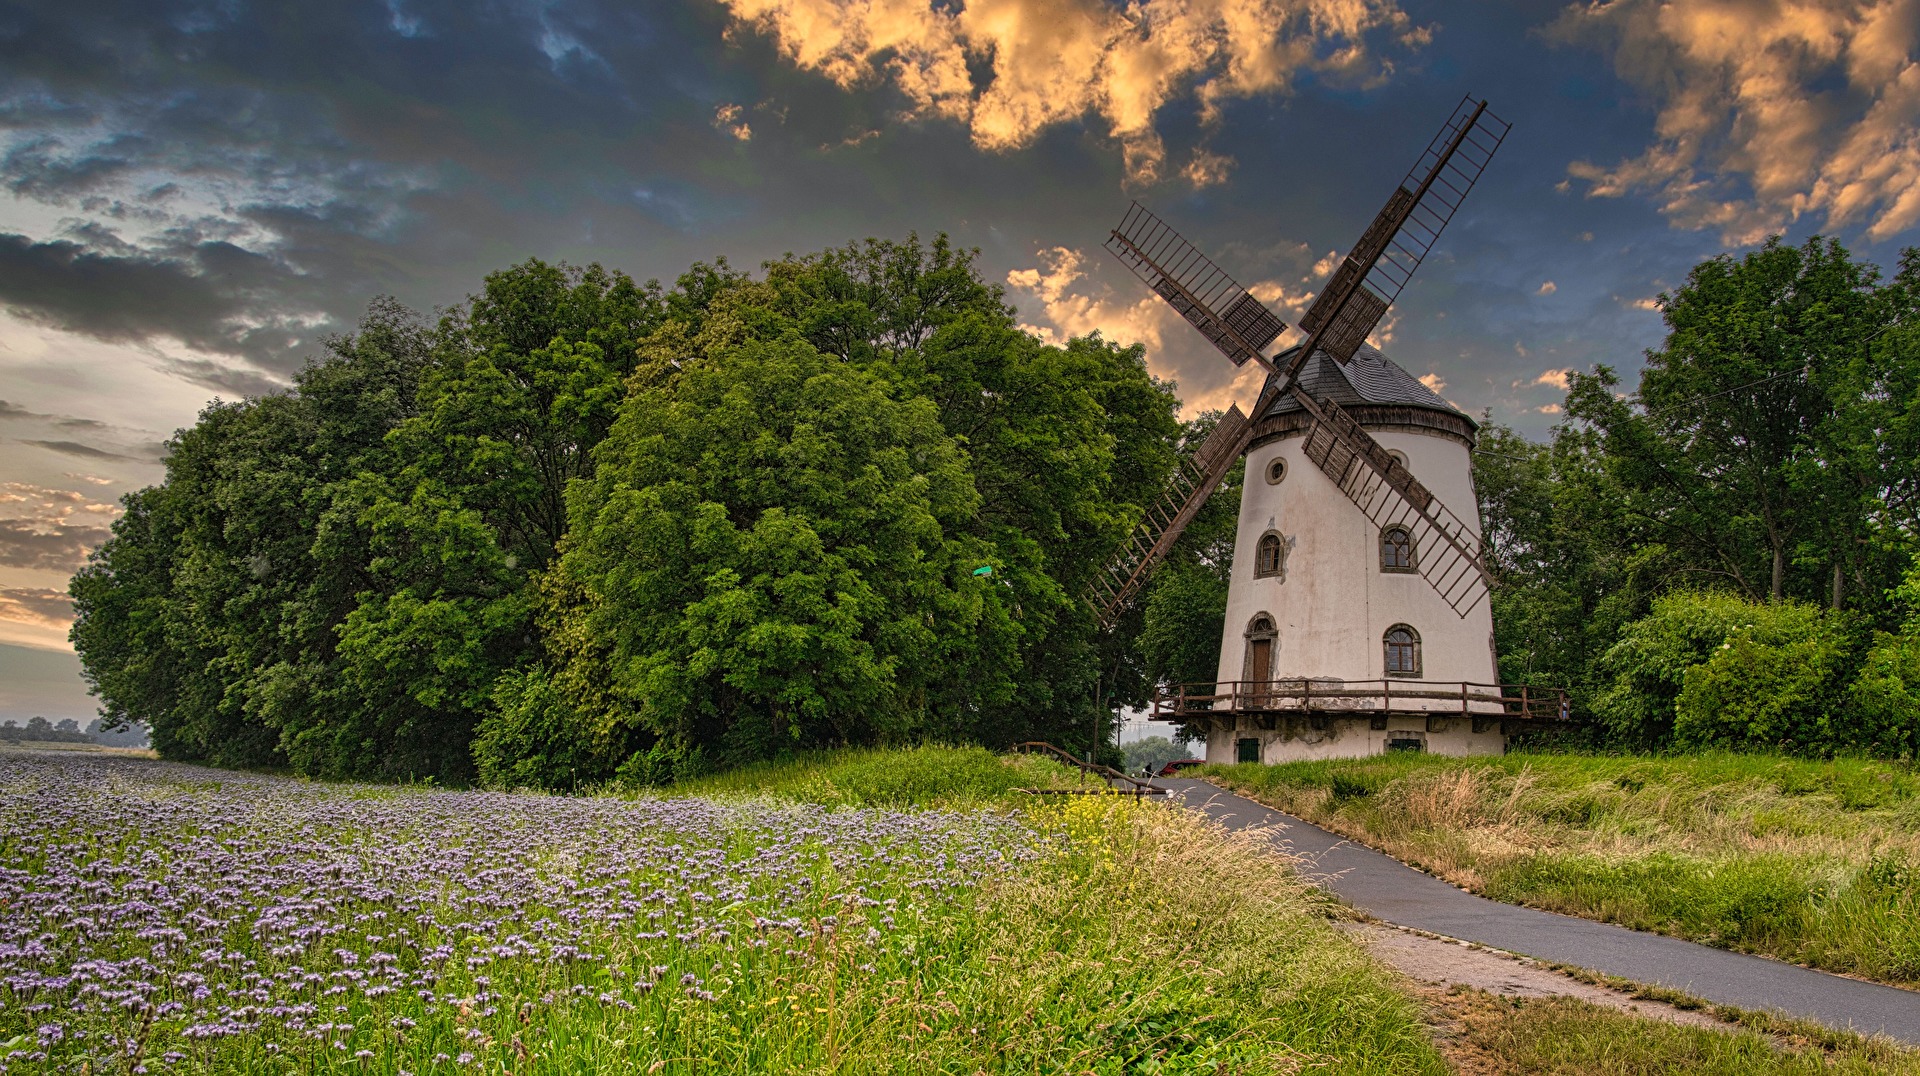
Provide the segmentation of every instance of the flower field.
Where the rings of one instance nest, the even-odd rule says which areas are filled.
[[[1130,862],[1160,847],[1151,829],[1177,812],[1090,799],[1030,811],[849,809],[763,799],[589,798],[317,784],[129,758],[26,752],[0,754],[0,1072],[108,1073],[1114,1072],[1281,1072],[1350,1050],[1367,1061],[1354,1071],[1432,1071],[1432,1056],[1410,1008],[1367,963],[1296,906],[1270,925],[1290,938],[1318,929],[1333,949],[1250,951],[1238,962],[1209,956],[1193,939],[1222,929],[1239,949],[1268,929],[1228,900],[1201,916]]]

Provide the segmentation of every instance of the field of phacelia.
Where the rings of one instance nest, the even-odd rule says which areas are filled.
[[[852,1045],[838,984],[851,980],[908,983],[928,929],[964,894],[1038,854],[1037,833],[1003,812],[830,810],[803,804],[563,797],[322,785],[125,758],[19,753],[0,755],[0,1070],[89,1073],[214,1071],[375,1073],[764,1071],[808,1066]]]

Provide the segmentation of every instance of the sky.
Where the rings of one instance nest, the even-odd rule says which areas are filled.
[[[91,714],[67,644],[66,578],[107,534],[121,494],[159,480],[164,442],[210,401],[273,392],[382,294],[428,313],[475,291],[485,273],[533,256],[670,281],[693,262],[723,257],[739,268],[868,237],[950,234],[1040,334],[1139,341],[1191,411],[1248,400],[1256,389],[1099,248],[1132,199],[1146,204],[1292,322],[1464,94],[1485,98],[1513,132],[1375,338],[1388,353],[1462,409],[1543,437],[1557,419],[1567,371],[1606,362],[1628,376],[1663,335],[1655,299],[1704,258],[1782,236],[1831,235],[1888,270],[1920,237],[1920,0],[1616,0],[1581,4],[1386,0],[360,0],[294,4],[225,0],[25,0],[0,7],[0,716]]]

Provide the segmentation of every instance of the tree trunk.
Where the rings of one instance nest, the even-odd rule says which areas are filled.
[[[1839,611],[1843,608],[1844,588],[1844,570],[1841,562],[1837,559],[1832,566],[1831,599],[1830,607],[1834,611]]]
[[[1780,541],[1776,538],[1773,542],[1773,554],[1771,580],[1771,597],[1776,603],[1784,598],[1784,572],[1785,568],[1784,551]]]

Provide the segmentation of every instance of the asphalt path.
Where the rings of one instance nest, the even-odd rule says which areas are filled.
[[[1477,896],[1314,825],[1197,780],[1158,779],[1178,799],[1232,830],[1265,829],[1276,848],[1300,860],[1301,875],[1358,909],[1387,922],[1637,982],[1665,986],[1716,1003],[1810,1019],[1831,1027],[1886,1035],[1910,1044],[1920,1044],[1920,992],[1870,983],[1624,927],[1501,903]]]

